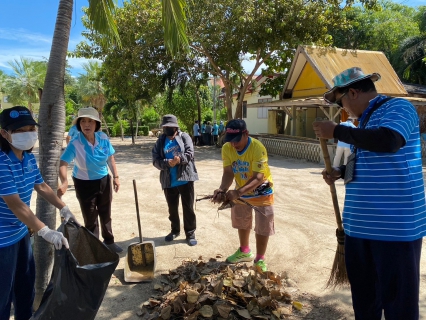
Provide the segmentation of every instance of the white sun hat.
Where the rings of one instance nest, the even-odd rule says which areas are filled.
[[[78,115],[77,120],[78,118],[82,118],[84,117],[92,119],[96,121],[101,122],[98,111],[95,108],[91,107],[86,107],[78,110]]]

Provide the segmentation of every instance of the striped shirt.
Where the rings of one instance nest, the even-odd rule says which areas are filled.
[[[343,215],[343,223],[346,234],[355,237],[374,240],[393,241],[413,241],[426,235],[426,214],[425,195],[422,168],[419,123],[418,115],[413,105],[403,99],[395,98],[381,105],[371,116],[365,128],[372,129],[383,127],[396,131],[405,139],[406,144],[395,153],[385,153],[373,152],[359,148],[357,149],[353,182],[346,184],[346,194]],[[364,112],[360,120],[360,124],[374,104],[386,97],[380,95],[370,101],[369,106]]]
[[[8,155],[0,150],[0,247],[4,247],[12,245],[16,243],[24,237],[28,232],[27,226],[17,218],[4,201],[3,196],[18,194],[20,198],[26,205],[30,206],[31,197],[35,184],[40,184],[44,182],[42,178],[33,154],[24,152],[22,161],[19,160],[11,150]]]
[[[95,144],[92,146],[80,131],[74,139],[72,139],[61,157],[61,160],[69,163],[75,158],[75,164],[73,170],[72,176],[78,179],[85,180],[98,180],[108,175],[107,159],[115,153],[115,152],[106,134],[100,131],[95,133]]]

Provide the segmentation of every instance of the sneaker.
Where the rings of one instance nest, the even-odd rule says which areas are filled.
[[[265,260],[260,259],[256,262],[254,262],[254,265],[255,269],[259,269],[263,271],[261,272],[266,272],[267,270],[267,266],[265,262],[263,261]]]
[[[173,232],[169,233],[165,238],[165,241],[169,242],[172,241],[180,235],[180,233],[174,233]]]
[[[242,253],[239,247],[238,250],[232,255],[228,257],[227,257],[226,261],[233,264],[241,262],[249,262],[253,260],[254,256],[254,255],[251,251],[248,253]]]
[[[110,244],[105,244],[112,252],[119,253],[123,252],[123,249],[114,243]]]
[[[197,245],[198,242],[197,241],[195,238],[187,238],[186,240],[189,246],[193,246]]]

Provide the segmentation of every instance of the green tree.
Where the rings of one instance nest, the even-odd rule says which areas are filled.
[[[85,74],[81,74],[78,78],[78,88],[81,99],[83,103],[88,104],[96,108],[100,115],[101,121],[103,121],[108,135],[109,137],[109,132],[107,124],[103,116],[103,109],[106,102],[105,91],[103,84],[101,80],[101,64],[97,61],[90,61],[87,63],[83,64],[83,68],[86,72]]]
[[[154,107],[159,114],[162,115],[171,113],[175,115],[178,119],[180,127],[184,131],[192,130],[193,120],[198,118],[198,102],[200,105],[202,117],[213,112],[211,110],[212,102],[210,93],[210,89],[206,86],[200,86],[198,90],[196,83],[187,83],[183,89],[173,91],[172,99],[168,99],[168,94],[165,93],[155,99],[154,103]]]
[[[253,0],[245,1],[243,6],[238,2],[231,0],[210,1],[206,0],[200,0],[196,2],[189,2],[188,7],[190,14],[188,18],[188,36],[191,49],[191,56],[196,58],[199,70],[207,70],[213,75],[220,77],[225,86],[225,102],[228,112],[228,119],[235,117],[241,117],[242,105],[246,91],[253,83],[254,75],[259,72],[262,64],[267,65],[267,73],[284,72],[291,62],[295,49],[300,44],[330,45],[327,29],[334,25],[338,26],[343,24],[344,20],[340,13],[339,1],[332,0],[299,2],[295,0],[281,1]],[[250,72],[245,72],[242,66],[242,59],[248,59],[254,61],[254,69]],[[232,115],[232,94],[237,92],[237,107],[234,115]]]
[[[16,105],[26,105],[33,112],[33,104],[39,102],[39,89],[44,87],[43,86],[47,66],[45,61],[38,61],[20,56],[20,60],[16,59],[7,63],[12,68],[13,74],[8,77],[5,82],[5,90],[9,98],[10,102]]]
[[[380,10],[366,8],[357,6],[348,8],[342,11],[342,17],[347,20],[347,24],[340,26],[335,26],[330,29],[331,34],[333,37],[333,45],[341,48],[380,51],[383,51],[388,59],[397,51],[401,41],[409,37],[419,35],[419,30],[418,23],[415,19],[417,9],[386,0],[383,0],[379,3],[381,7]]]
[[[403,40],[397,52],[393,56],[391,61],[399,77],[409,82],[423,85],[426,84],[426,6],[421,6],[415,16],[415,20],[418,24],[420,33],[419,35],[409,37]]]

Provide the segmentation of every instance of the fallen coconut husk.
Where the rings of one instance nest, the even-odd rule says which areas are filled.
[[[282,319],[292,315],[294,307],[299,311],[302,307],[301,302],[293,301],[291,295],[285,290],[286,282],[286,275],[272,272],[263,272],[245,264],[237,264],[231,265],[213,258],[206,262],[201,257],[197,260],[183,260],[182,265],[166,274],[162,274],[160,280],[153,286],[159,293],[143,303],[142,309],[138,314],[143,320],[172,319],[182,319],[191,320],[207,318],[216,319]]]

